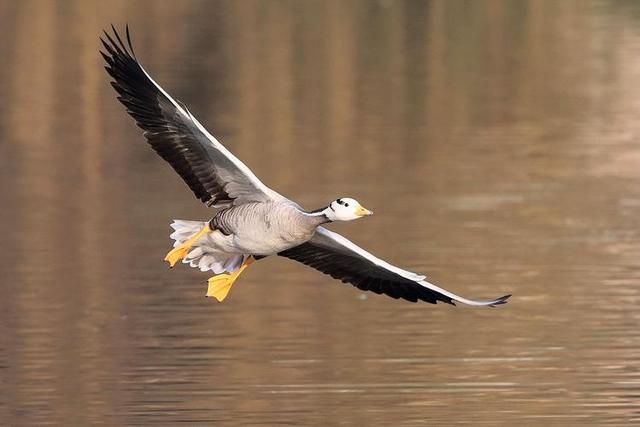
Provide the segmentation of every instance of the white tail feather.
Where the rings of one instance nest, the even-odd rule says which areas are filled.
[[[227,272],[231,273],[239,269],[248,256],[240,254],[231,254],[219,251],[211,246],[212,242],[208,235],[207,238],[202,238],[197,241],[182,262],[190,265],[191,267],[198,268],[202,271],[212,271],[216,274]],[[175,220],[170,225],[175,230],[169,237],[175,240],[173,246],[178,247],[208,224],[201,221]]]

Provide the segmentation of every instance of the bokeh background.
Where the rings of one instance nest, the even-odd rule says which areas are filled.
[[[3,424],[124,425],[160,424],[409,426],[414,425],[628,425],[640,422],[640,2],[630,1],[157,1],[2,1],[0,7],[0,418]],[[362,292],[281,257],[267,258],[248,269],[222,305],[204,298],[207,275],[183,266],[170,271],[161,260],[170,247],[168,223],[174,218],[207,219],[212,215],[149,147],[115,98],[98,52],[100,31],[111,24],[131,26],[136,53],[148,71],[268,185],[314,209],[339,196],[354,196],[377,214],[367,220],[331,226],[373,252],[466,297],[482,298],[514,293],[509,305],[491,309],[413,304]]]

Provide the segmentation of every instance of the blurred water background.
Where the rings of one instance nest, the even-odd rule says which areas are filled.
[[[3,424],[124,425],[162,424],[411,426],[416,425],[629,425],[640,421],[640,1],[179,1],[0,1],[0,418]],[[514,293],[509,305],[488,309],[413,304],[361,292],[284,258],[265,259],[248,269],[222,305],[204,298],[207,274],[183,267],[170,271],[161,260],[170,247],[168,223],[174,218],[207,219],[212,213],[197,202],[182,181],[148,147],[110,88],[98,51],[100,30],[129,22],[137,55],[156,80],[272,187],[314,209],[339,196],[354,196],[377,214],[367,220],[332,226],[369,250],[464,296],[482,298]]]

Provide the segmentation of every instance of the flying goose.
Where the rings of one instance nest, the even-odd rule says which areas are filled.
[[[302,263],[360,289],[414,302],[422,301],[434,304],[440,301],[454,305],[458,302],[475,306],[493,306],[505,303],[510,295],[487,301],[477,301],[464,298],[426,281],[424,276],[396,267],[376,257],[342,236],[323,227],[325,223],[354,220],[373,214],[352,198],[338,198],[321,209],[310,212],[266,186],[236,157],[205,129],[183,104],[176,101],[151,78],[138,61],[133,50],[128,25],[126,29],[126,45],[112,24],[113,36],[106,32],[101,40],[106,52],[100,51],[106,63],[105,69],[113,79],[111,84],[118,94],[118,98],[143,131],[148,143],[185,181],[198,199],[210,207],[220,208],[210,221],[196,221],[174,220],[171,225],[174,231],[170,236],[175,242],[165,259],[172,267],[179,261],[216,274],[208,280],[207,294],[222,302],[241,272],[254,261],[272,255],[279,255]]]

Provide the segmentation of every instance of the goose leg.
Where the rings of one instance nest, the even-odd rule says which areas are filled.
[[[208,279],[208,290],[206,296],[215,298],[221,302],[225,299],[229,292],[231,287],[242,272],[255,260],[253,256],[249,256],[244,262],[239,269],[234,272],[229,274],[225,273],[217,275]]]
[[[164,260],[168,262],[171,268],[180,260],[184,258],[189,252],[194,244],[205,234],[212,231],[208,223],[207,225],[187,240],[184,243],[173,249],[165,256]]]

